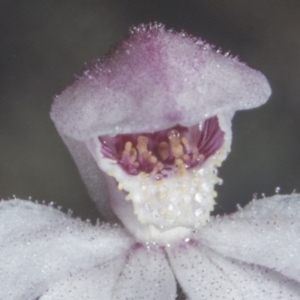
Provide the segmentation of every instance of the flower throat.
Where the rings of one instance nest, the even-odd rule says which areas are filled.
[[[114,137],[105,136],[99,137],[102,147],[102,152],[105,157],[112,159],[118,162],[122,169],[131,175],[137,175],[145,173],[158,180],[169,177],[176,174],[180,176],[184,176],[187,170],[195,167],[200,166],[222,146],[224,141],[224,133],[219,126],[217,117],[212,117],[204,122],[202,126],[195,125],[190,128],[178,125],[168,129],[152,133],[130,134],[118,135]]]

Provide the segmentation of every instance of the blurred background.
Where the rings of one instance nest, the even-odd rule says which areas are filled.
[[[283,194],[292,193],[295,189],[300,192],[300,22],[300,0],[115,0],[19,0],[0,0],[0,199],[15,197],[57,203],[65,209],[71,208],[76,216],[95,220],[98,214],[81,181],[76,168],[66,148],[59,137],[49,116],[52,99],[74,80],[74,75],[79,73],[85,63],[101,56],[126,34],[129,26],[154,21],[165,23],[167,27],[185,31],[236,55],[250,66],[261,71],[267,76],[273,90],[273,95],[267,104],[257,109],[237,113],[233,121],[233,144],[231,153],[219,172],[224,181],[223,185],[218,187],[217,212],[222,214],[234,211],[237,203],[244,205],[256,194],[259,198],[263,192],[267,196],[273,195],[277,186]]]

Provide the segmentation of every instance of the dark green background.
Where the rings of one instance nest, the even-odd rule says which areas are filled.
[[[236,114],[233,124],[234,135],[232,152],[220,171],[224,184],[218,188],[218,209],[220,213],[234,211],[237,202],[243,205],[251,200],[253,193],[272,195],[278,185],[283,193],[290,193],[295,189],[300,189],[300,1],[296,0],[155,0],[120,0],[88,1],[78,0],[57,1],[29,0],[25,1],[1,0],[0,5],[0,198],[8,199],[14,195],[26,199],[30,196],[34,199],[56,202],[66,208],[71,208],[76,216],[95,219],[98,213],[87,194],[72,160],[57,133],[49,117],[49,111],[53,96],[74,80],[74,74],[79,73],[85,63],[102,55],[127,32],[128,26],[142,22],[157,21],[165,23],[168,28],[182,29],[238,56],[251,67],[261,70],[268,77],[274,93],[267,105],[257,109]]]

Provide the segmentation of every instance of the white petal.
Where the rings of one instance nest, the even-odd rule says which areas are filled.
[[[168,250],[170,262],[179,283],[188,297],[193,300],[208,299],[212,300],[221,299],[227,300],[231,299],[242,300],[256,300],[299,299],[300,295],[300,287],[296,282],[289,280],[285,277],[265,268],[246,264],[233,260],[224,258],[215,252],[200,244],[194,244],[180,245],[176,248],[172,248]]]
[[[176,295],[176,286],[175,279],[164,253],[161,249],[157,249],[151,250],[141,246],[133,249],[125,268],[123,271],[115,288],[115,292],[113,298],[114,300],[121,299],[143,299],[152,300],[162,299],[166,300],[171,299],[175,299]]]
[[[77,274],[69,273],[67,278],[57,283],[44,294],[39,300],[52,300],[56,299],[65,300],[79,300],[88,299],[93,300],[112,299],[112,295],[114,288],[114,286],[125,264],[125,256],[121,256],[108,262],[88,270],[84,269]]]
[[[84,270],[91,269],[125,254],[133,242],[121,228],[112,228],[108,226],[93,226],[82,221],[73,219],[54,208],[20,200],[0,201],[0,280],[1,284],[0,299],[14,299],[18,300],[29,299],[35,299],[45,294],[54,284],[68,278],[72,274],[79,274]]]
[[[242,210],[232,215],[214,219],[199,234],[198,238],[205,244],[223,255],[246,262],[261,265],[277,271],[287,276],[300,282],[300,221],[299,217],[300,207],[300,195],[281,196],[277,195],[266,199],[253,201]]]

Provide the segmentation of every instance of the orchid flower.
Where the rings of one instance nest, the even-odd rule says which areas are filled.
[[[89,299],[176,299],[178,283],[188,299],[223,299],[250,300],[300,299],[300,246],[299,195],[276,196],[253,201],[232,215],[212,217],[216,194],[214,187],[220,180],[217,176],[217,169],[228,155],[231,143],[231,120],[236,110],[253,108],[265,103],[271,92],[268,82],[260,72],[253,70],[236,59],[223,54],[201,40],[193,38],[184,33],[169,32],[160,23],[133,28],[127,38],[109,54],[86,69],[76,81],[56,98],[52,107],[51,116],[60,134],[70,151],[92,198],[98,206],[104,223],[93,225],[63,213],[51,206],[16,199],[0,202],[0,300]]]

